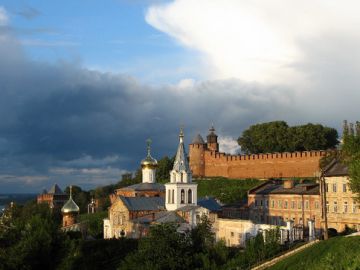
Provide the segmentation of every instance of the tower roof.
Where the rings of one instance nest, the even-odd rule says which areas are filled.
[[[61,188],[56,184],[54,184],[50,190],[49,189],[48,194],[52,194],[61,195],[65,193],[61,190]]]
[[[72,188],[70,185],[70,196],[69,200],[65,203],[61,210],[62,213],[78,213],[80,210],[77,204],[73,201],[72,196]]]
[[[210,129],[209,128],[209,132],[208,136],[217,136],[215,133],[215,129],[213,123]]]
[[[197,134],[194,138],[192,142],[192,144],[205,144],[205,143],[201,135],[199,134]]]
[[[179,136],[179,143],[175,159],[173,169],[174,170],[179,172],[182,171],[190,172],[190,170],[189,166],[185,149],[183,141],[184,136],[183,131],[183,129],[181,128]]]
[[[147,141],[147,154],[146,158],[141,161],[141,165],[144,166],[149,166],[147,165],[153,166],[157,166],[157,164],[158,164],[156,159],[154,159],[151,155],[151,141],[149,138]]]

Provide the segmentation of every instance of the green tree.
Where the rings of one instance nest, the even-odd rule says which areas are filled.
[[[191,244],[189,236],[186,234],[181,234],[177,232],[177,226],[174,224],[162,224],[160,225],[155,225],[151,227],[148,237],[140,239],[138,251],[127,257],[119,269],[142,269],[146,270],[149,269],[153,270],[172,269],[190,269],[190,263],[188,259],[192,257],[191,250]]]
[[[349,133],[348,135],[343,137],[343,143],[342,147],[341,156],[342,162],[348,165],[350,178],[349,182],[350,188],[353,192],[357,194],[358,201],[360,198],[360,134],[358,133],[353,134]]]
[[[170,177],[170,174],[169,174],[172,169],[175,157],[174,157],[170,159],[170,158],[166,156],[164,157],[158,161],[158,166],[156,170],[156,178],[157,182],[161,183],[165,183],[169,181]]]
[[[243,152],[256,154],[257,153],[288,152],[299,151],[320,150],[334,148],[338,143],[338,135],[336,129],[323,126],[319,124],[311,124],[311,123],[304,125],[289,127],[287,123],[283,121],[275,121],[266,123],[258,124],[251,126],[246,130],[242,134],[238,139],[238,142]]]

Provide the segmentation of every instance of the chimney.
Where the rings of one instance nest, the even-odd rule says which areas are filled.
[[[295,184],[294,182],[295,181],[291,179],[287,179],[283,181],[283,185],[284,189],[289,189],[293,188]]]

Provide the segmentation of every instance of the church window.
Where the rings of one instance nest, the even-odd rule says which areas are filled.
[[[192,191],[190,188],[188,191],[188,203],[191,204],[192,202]]]
[[[181,191],[181,204],[184,204],[185,202],[185,192],[183,188]]]

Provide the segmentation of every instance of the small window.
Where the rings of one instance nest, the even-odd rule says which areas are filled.
[[[345,200],[344,205],[344,213],[347,213],[348,211],[348,204]]]
[[[185,192],[183,188],[181,191],[181,204],[184,204],[185,202]]]
[[[333,192],[336,193],[337,191],[337,185],[335,182],[333,185]]]
[[[298,201],[298,209],[302,209],[302,202],[300,201]]]
[[[305,209],[309,209],[309,201],[305,201]]]
[[[288,201],[284,201],[284,209],[287,209],[288,207]]]
[[[343,192],[346,193],[347,191],[347,184],[343,184]]]
[[[329,212],[329,202],[327,200],[326,205],[326,211]]]
[[[338,208],[337,203],[335,200],[333,209],[334,213],[337,213]]]
[[[231,237],[234,237],[234,232],[231,232]]]
[[[291,204],[291,208],[294,209],[295,207],[295,201],[292,201]]]
[[[192,202],[192,191],[190,188],[188,191],[188,203],[191,204]]]
[[[319,207],[319,201],[315,201],[315,208],[318,209]]]
[[[327,182],[325,185],[325,191],[328,192],[329,192],[329,184]]]
[[[275,206],[275,201],[273,199],[271,202],[271,207],[274,208]]]

